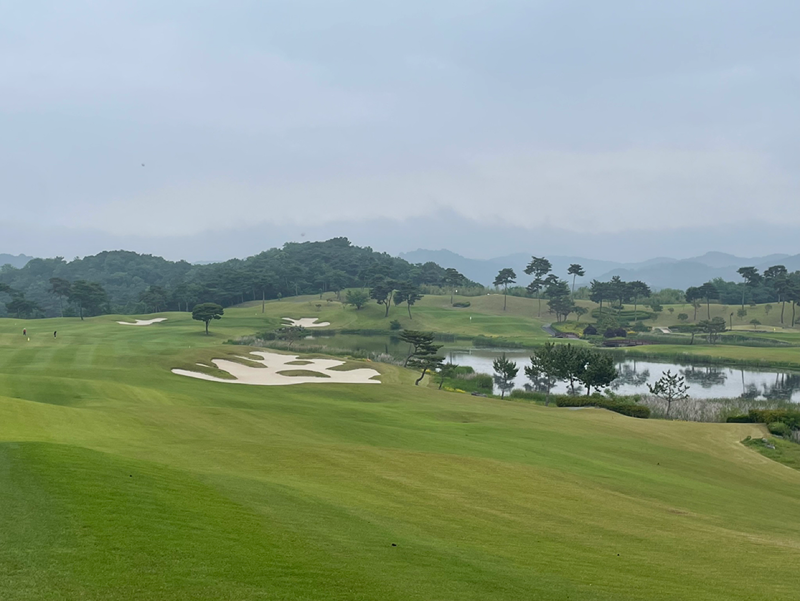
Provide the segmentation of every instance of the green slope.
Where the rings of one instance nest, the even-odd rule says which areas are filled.
[[[792,599],[800,547],[800,474],[739,444],[743,437],[763,435],[758,426],[679,423],[637,420],[597,410],[576,411],[469,397],[411,385],[409,372],[373,363],[383,374],[383,386],[331,386],[251,387],[199,381],[172,375],[170,368],[244,348],[219,345],[221,341],[262,328],[269,319],[315,316],[304,303],[270,303],[264,317],[257,306],[229,310],[207,338],[188,315],[170,313],[166,323],[145,327],[118,326],[114,317],[26,322],[0,319],[0,583],[0,599],[662,599]],[[342,328],[353,312],[325,306],[319,316]],[[451,309],[421,305],[416,320]],[[31,340],[20,333],[27,325]]]

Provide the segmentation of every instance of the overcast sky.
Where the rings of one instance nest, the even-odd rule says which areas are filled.
[[[0,0],[0,252],[71,256],[121,246],[193,260],[245,255],[292,237],[359,232],[356,240],[380,248],[398,218],[408,225],[446,214],[486,228],[486,240],[474,235],[458,250],[477,257],[501,251],[524,251],[525,230],[555,238],[622,233],[642,241],[651,232],[663,245],[651,251],[683,257],[686,239],[708,227],[717,232],[705,250],[799,253],[790,240],[800,238],[800,4],[795,0],[596,1],[408,0],[394,2],[320,0],[262,1],[52,2]],[[443,247],[431,228],[429,239],[388,244],[390,251]],[[643,250],[624,247],[624,236],[595,254],[606,259]],[[770,241],[769,226],[779,226],[784,237]],[[755,247],[741,237],[752,230]]]

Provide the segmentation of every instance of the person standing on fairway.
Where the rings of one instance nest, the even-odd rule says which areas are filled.
[[[54,331],[54,338],[58,337],[57,336],[57,331]]]
[[[23,330],[23,336],[26,336],[27,334],[27,330],[25,327]]]

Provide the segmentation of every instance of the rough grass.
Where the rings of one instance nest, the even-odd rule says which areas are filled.
[[[113,316],[85,320],[0,321],[0,597],[17,600],[242,599],[394,599],[757,600],[793,598],[800,544],[800,475],[738,443],[747,436],[762,436],[762,427],[751,424],[708,424],[637,420],[600,410],[573,411],[449,393],[413,384],[414,373],[387,364],[367,364],[381,371],[383,386],[234,387],[172,375],[172,367],[248,350],[220,343],[264,328],[268,318],[315,316],[301,303],[269,303],[266,318],[249,307],[228,310],[205,337],[202,324],[174,312],[164,324],[138,328],[115,325]],[[324,307],[321,317],[333,323],[337,309],[346,320],[353,311]],[[450,310],[432,305],[428,319]],[[507,316],[521,323],[536,324],[534,318]],[[31,342],[20,334],[27,325]]]
[[[744,440],[743,444],[748,447],[756,450],[766,457],[783,464],[796,470],[800,470],[800,444],[779,438],[766,437],[758,437]],[[775,448],[769,448],[768,444]],[[766,438],[767,443],[763,442]]]

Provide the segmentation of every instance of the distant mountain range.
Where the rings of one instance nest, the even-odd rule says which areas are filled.
[[[29,261],[34,258],[22,254],[14,256],[14,255],[0,253],[0,267],[9,264],[16,268],[23,268]]]
[[[586,285],[593,279],[604,281],[618,274],[623,280],[641,280],[656,289],[669,288],[685,289],[690,286],[696,286],[718,277],[731,281],[741,281],[736,271],[741,266],[756,266],[760,271],[777,264],[785,265],[789,271],[800,270],[800,255],[775,254],[761,257],[738,257],[727,253],[709,252],[704,255],[681,260],[667,257],[660,257],[639,262],[624,263],[573,256],[547,256],[553,265],[553,271],[561,277],[571,281],[566,271],[571,263],[583,265],[586,275],[576,280],[576,286]],[[519,253],[486,260],[470,259],[447,250],[428,250],[420,249],[412,252],[400,253],[401,257],[412,263],[422,263],[433,261],[445,268],[453,267],[472,280],[488,285],[492,283],[498,271],[509,266],[516,272],[518,285],[526,285],[530,279],[523,272],[531,257],[527,254]]]

